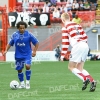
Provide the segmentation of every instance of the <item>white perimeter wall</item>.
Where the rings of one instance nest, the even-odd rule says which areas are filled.
[[[57,59],[55,57],[55,51],[38,51],[36,57],[32,57],[32,60],[35,61],[57,61]],[[14,56],[14,52],[7,52],[6,57],[6,61],[10,61],[8,62],[12,61],[15,61]]]
[[[36,57],[34,57],[33,56],[32,61],[57,61],[57,59],[55,57],[55,51],[37,51],[37,53]],[[14,52],[7,52],[6,57],[6,61],[11,62],[15,61],[14,56]],[[98,56],[99,59],[100,57],[100,52],[91,52],[91,54],[94,54]],[[1,55],[2,55],[2,54],[1,53]]]

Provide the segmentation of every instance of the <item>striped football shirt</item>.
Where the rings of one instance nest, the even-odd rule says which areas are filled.
[[[81,41],[87,42],[87,36],[82,27],[82,26],[77,24],[73,22],[68,22],[70,23],[66,23],[66,24],[62,29],[62,48],[61,55],[61,59],[63,59],[68,50],[69,45],[71,45],[73,48],[73,46]]]

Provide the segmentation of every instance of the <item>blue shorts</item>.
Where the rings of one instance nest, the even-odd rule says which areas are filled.
[[[16,59],[15,65],[15,69],[18,70],[20,70],[24,68],[24,65],[28,65],[31,66],[32,60],[33,59]]]

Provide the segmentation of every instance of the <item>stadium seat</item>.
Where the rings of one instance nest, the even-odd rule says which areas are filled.
[[[22,6],[17,6],[16,11],[20,12],[24,11],[22,9]]]
[[[32,7],[33,7],[33,3],[29,3],[29,6]]]
[[[16,5],[18,8],[18,10],[20,6],[21,8],[23,1],[24,0],[17,0]]]
[[[66,3],[68,2],[61,2],[61,6],[64,5],[68,4]]]
[[[53,23],[52,17],[53,19],[53,14],[50,14],[50,22]]]
[[[57,2],[57,4],[56,2],[57,6],[61,6],[62,5],[61,2]]]
[[[39,2],[34,2],[33,5],[39,6]]]
[[[44,2],[39,2],[39,5],[43,7],[44,6]]]

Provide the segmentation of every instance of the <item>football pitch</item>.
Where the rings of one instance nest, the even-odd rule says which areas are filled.
[[[82,81],[75,76],[69,71],[67,67],[68,63],[67,61],[63,62],[33,62],[31,67],[32,71],[31,82],[30,80],[31,87],[32,88],[28,90],[24,89],[11,90],[9,86],[10,82],[13,80],[18,80],[17,76],[17,72],[14,68],[14,63],[12,62],[1,62],[0,65],[0,100],[100,100],[100,62],[98,61],[88,61],[86,62],[84,67],[95,79],[98,82],[97,87],[95,92],[89,92],[90,84],[88,86],[86,90],[84,91],[81,90],[82,86]]]

